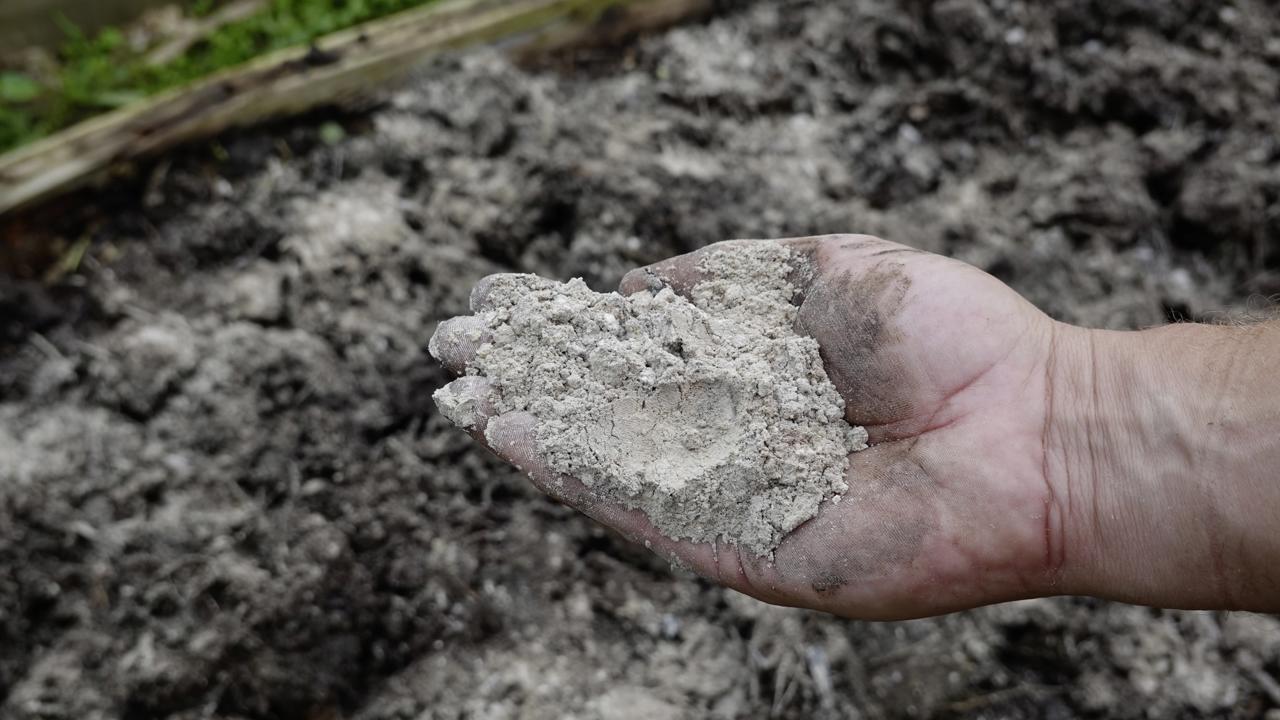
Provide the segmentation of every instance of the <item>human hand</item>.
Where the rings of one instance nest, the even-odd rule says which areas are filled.
[[[723,543],[694,543],[662,537],[641,513],[598,499],[580,482],[555,476],[536,455],[533,418],[522,414],[489,418],[490,409],[479,407],[472,434],[522,470],[544,491],[706,577],[766,601],[815,608],[849,616],[891,618],[931,615],[986,603],[1053,592],[1063,554],[1063,520],[1045,474],[1046,407],[1055,323],[999,281],[963,263],[862,235],[786,240],[794,251],[809,255],[816,271],[800,292],[799,330],[818,340],[829,376],[846,401],[848,421],[867,427],[873,447],[850,456],[847,495],[786,537],[771,561]],[[699,281],[701,256],[725,247],[721,244],[629,274],[622,284],[623,293],[646,292],[651,272],[682,294]],[[433,340],[433,350],[450,368],[461,372],[478,346],[477,319],[462,318],[444,323]],[[484,280],[473,295],[474,310],[484,306]],[[484,378],[468,377],[456,382],[483,386]]]

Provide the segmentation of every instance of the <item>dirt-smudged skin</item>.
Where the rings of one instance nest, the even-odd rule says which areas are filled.
[[[1094,326],[1135,327],[1211,314],[1280,292],[1277,13],[1267,2],[829,2],[786,0],[737,8],[730,15],[648,40],[575,73],[522,73],[490,53],[441,61],[371,116],[345,119],[348,139],[329,147],[311,122],[223,137],[217,160],[200,147],[169,158],[142,188],[124,183],[66,207],[55,237],[93,240],[73,283],[0,280],[0,718],[307,718],[486,717],[557,718],[682,717],[1263,717],[1274,702],[1259,677],[1280,677],[1280,622],[1267,616],[1177,613],[1069,600],[1027,602],[931,621],[876,626],[769,608],[679,575],[539,494],[437,414],[429,394],[449,379],[424,347],[439,320],[468,312],[469,288],[495,271],[585,278],[593,290],[609,290],[630,269],[729,238],[865,232],[957,257],[993,273],[1057,318]],[[892,544],[869,556],[908,557],[914,536],[939,534],[928,513],[863,540]],[[850,567],[811,580],[828,595],[845,591],[883,568],[844,557]],[[905,455],[875,493],[924,493],[918,460]],[[892,381],[906,371],[867,356],[861,368]],[[857,331],[894,325],[887,315]]]
[[[890,261],[879,264],[870,272],[856,277],[847,272],[835,277],[823,279],[813,284],[800,307],[797,325],[803,332],[819,339],[824,352],[824,362],[838,387],[847,388],[846,404],[849,422],[880,426],[911,416],[914,411],[902,390],[911,386],[904,358],[895,358],[895,315],[910,288],[910,281],[900,265]],[[833,318],[849,318],[849,322],[831,323]]]

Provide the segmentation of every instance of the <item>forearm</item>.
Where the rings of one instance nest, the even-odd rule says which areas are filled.
[[[1064,582],[1079,586],[1082,592],[1144,603],[1178,607],[1280,610],[1280,323],[1239,327],[1182,325],[1125,333],[1064,328],[1058,347],[1056,392],[1047,457],[1052,479],[1069,508],[1064,514],[1065,541],[1074,555],[1064,565]]]

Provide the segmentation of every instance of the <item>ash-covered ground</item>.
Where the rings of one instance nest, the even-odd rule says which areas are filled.
[[[56,282],[0,278],[0,718],[281,718],[585,718],[1211,717],[1275,719],[1280,713],[1280,619],[1246,614],[1168,612],[1072,598],[1026,602],[911,623],[869,624],[765,606],[683,575],[544,497],[437,414],[429,394],[447,379],[425,352],[436,321],[464,311],[472,282],[493,271],[520,270],[612,287],[627,269],[722,239],[865,231],[964,259],[996,274],[1057,318],[1115,329],[1263,311],[1280,285],[1280,12],[1268,1],[789,1],[728,4],[717,18],[572,62],[525,70],[488,51],[436,62],[371,114],[341,117],[345,139],[317,119],[245,132],[165,158],[139,186],[101,192],[98,221],[68,220],[59,233],[92,240],[83,261]]]

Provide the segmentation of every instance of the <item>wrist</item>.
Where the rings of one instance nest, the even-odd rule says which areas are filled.
[[[1280,384],[1267,369],[1280,354],[1280,334],[1265,326],[1229,327],[1187,324],[1136,332],[1112,332],[1057,326],[1049,378],[1052,401],[1047,411],[1045,439],[1046,479],[1058,500],[1061,528],[1063,590],[1135,602],[1181,607],[1263,608],[1277,604],[1280,575],[1271,569],[1280,558],[1280,540],[1273,528],[1280,526],[1280,442]]]

